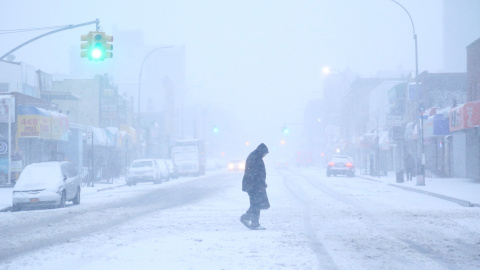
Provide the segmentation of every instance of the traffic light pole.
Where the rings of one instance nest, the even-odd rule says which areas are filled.
[[[59,32],[67,30],[84,26],[94,24],[96,24],[96,31],[100,30],[99,29],[99,23],[100,23],[99,19],[94,20],[96,21],[92,21],[80,24],[74,25],[69,25],[65,27],[48,32],[31,39],[14,48],[5,54],[1,56],[0,55],[0,60],[2,60],[9,55],[15,51],[34,41],[46,36]]]

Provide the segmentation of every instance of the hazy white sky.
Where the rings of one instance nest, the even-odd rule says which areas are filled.
[[[283,122],[300,122],[307,99],[320,97],[315,92],[321,91],[322,81],[321,68],[326,65],[342,71],[347,69],[364,77],[372,76],[383,70],[414,70],[415,64],[411,22],[403,9],[390,0],[308,0],[286,1],[271,0],[221,1],[145,1],[69,1],[37,0],[14,1],[1,0],[0,30],[78,24],[99,18],[104,32],[111,33],[114,27],[124,30],[135,29],[143,31],[147,45],[186,45],[187,85],[203,85],[195,90],[196,94],[209,95],[213,101],[225,103],[231,110],[242,111],[252,126],[258,128],[269,124],[278,131]],[[398,0],[412,15],[418,37],[419,69],[434,72],[442,69],[442,0]],[[80,46],[79,36],[95,28],[90,26],[67,31],[41,39],[14,53],[16,60],[28,63],[47,72],[68,73],[69,50],[71,46]],[[16,34],[0,35],[0,54],[43,32],[27,32]],[[114,43],[114,47],[122,45]]]

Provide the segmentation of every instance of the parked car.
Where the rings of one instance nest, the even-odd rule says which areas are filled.
[[[165,159],[165,161],[169,170],[169,175],[171,179],[177,179],[179,177],[179,173],[178,172],[177,167],[174,162],[170,159]]]
[[[134,185],[140,182],[147,182],[160,183],[160,172],[159,167],[155,159],[136,159],[138,160],[133,160],[128,170],[127,174],[126,181],[128,185]]]
[[[237,160],[233,160],[228,163],[228,167],[227,167],[229,171],[244,171],[245,167],[245,161]]]
[[[352,177],[355,175],[355,167],[352,158],[348,156],[342,155],[334,155],[328,164],[326,174],[329,178],[332,175],[336,176],[337,175],[346,175]]]
[[[163,159],[158,159],[156,160],[159,168],[160,174],[160,179],[163,181],[168,181],[170,178],[168,166],[166,163],[167,162]]]
[[[13,189],[12,203],[14,210],[20,210],[26,208],[51,207],[65,207],[66,201],[72,201],[75,205],[80,204],[81,194],[81,179],[76,169],[73,164],[67,161],[44,162],[31,164],[25,167],[21,173]]]

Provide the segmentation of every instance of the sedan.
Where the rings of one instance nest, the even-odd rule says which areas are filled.
[[[50,162],[34,163],[25,167],[21,173],[13,189],[12,203],[14,210],[20,210],[24,208],[53,207],[65,207],[66,201],[72,201],[75,205],[80,203],[81,180],[77,171],[71,163],[66,161],[60,162]]]
[[[326,174],[329,178],[332,175],[336,176],[337,175],[346,175],[352,177],[354,176],[355,172],[355,167],[351,158],[347,156],[339,155],[334,155],[329,163],[328,162]]]

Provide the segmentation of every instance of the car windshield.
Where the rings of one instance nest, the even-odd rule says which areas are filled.
[[[55,183],[62,179],[60,167],[58,164],[43,164],[41,165],[34,165],[28,166],[22,171],[18,181],[17,182],[15,188],[18,189],[28,189],[34,187],[39,188],[44,187],[53,183]]]
[[[135,161],[131,164],[131,168],[149,167],[153,167],[153,162],[151,161],[146,160],[144,161]]]
[[[347,163],[351,162],[349,158],[347,157],[334,157],[332,160],[332,162],[337,163]]]

